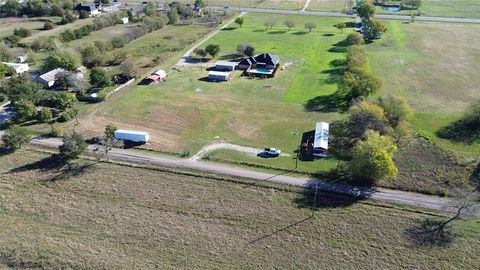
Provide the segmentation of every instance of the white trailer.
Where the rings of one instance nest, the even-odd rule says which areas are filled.
[[[115,139],[120,140],[135,142],[140,142],[147,143],[149,140],[149,136],[148,132],[137,131],[127,130],[116,130],[114,133]]]

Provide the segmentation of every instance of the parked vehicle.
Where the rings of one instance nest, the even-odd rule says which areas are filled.
[[[116,130],[114,133],[115,139],[120,140],[133,142],[142,143],[147,143],[149,140],[149,136],[148,132],[137,131],[127,130]]]
[[[282,154],[281,150],[274,148],[265,148],[263,152],[264,155],[274,157],[280,156],[281,152]]]

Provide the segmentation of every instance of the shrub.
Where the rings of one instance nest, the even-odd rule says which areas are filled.
[[[74,132],[73,133],[65,135],[63,139],[63,144],[59,147],[60,153],[60,155],[63,159],[68,160],[74,159],[81,155],[85,150],[87,146],[87,145],[82,135],[78,133]]]
[[[47,21],[47,23],[46,21],[43,27],[43,30],[50,30],[54,28],[55,26],[51,21]]]
[[[79,14],[79,18],[82,19],[90,18],[89,17],[89,15],[87,11],[83,10],[81,10]]]
[[[17,125],[13,125],[6,129],[4,134],[2,137],[2,141],[5,146],[9,149],[14,151],[15,150],[20,149],[23,144],[28,142],[30,138],[26,129],[18,126]]]
[[[356,32],[353,32],[348,35],[345,41],[347,45],[361,45],[365,44],[365,42],[364,37],[360,34]]]
[[[42,110],[38,112],[37,117],[40,122],[45,123],[50,123],[52,121],[53,117],[53,115],[50,109],[46,108],[43,108]]]
[[[69,112],[65,112],[60,115],[60,116],[57,120],[58,122],[62,122],[61,123],[70,121],[72,118],[71,114]]]
[[[24,38],[30,36],[31,36],[31,32],[30,30],[23,27],[17,28],[19,29],[15,28],[14,31],[14,35],[19,36]]]
[[[59,128],[61,127],[55,124],[52,124],[51,126],[51,130],[49,135],[53,137],[62,137],[62,133],[63,133],[61,128]]]
[[[92,86],[102,88],[111,85],[111,80],[107,73],[102,69],[100,68],[93,68],[90,73],[90,83]]]

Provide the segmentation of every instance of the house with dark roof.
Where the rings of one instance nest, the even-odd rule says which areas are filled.
[[[262,76],[273,77],[279,66],[280,60],[279,56],[272,54],[268,53],[264,53],[258,55],[254,57],[250,57],[242,59],[238,64],[238,68],[244,70],[246,74],[254,76]]]
[[[87,12],[92,16],[97,15],[101,14],[100,13],[98,9],[95,5],[94,3],[80,3],[75,6],[74,10],[79,13],[82,9],[83,10]]]

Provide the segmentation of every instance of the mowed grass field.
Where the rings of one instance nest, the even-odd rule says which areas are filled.
[[[0,227],[0,264],[4,267],[64,269],[147,269],[184,268],[259,269],[272,268],[323,269],[394,268],[399,267],[421,269],[476,269],[480,267],[477,252],[480,239],[480,224],[478,220],[454,222],[452,229],[458,235],[448,247],[425,247],[414,244],[406,232],[427,218],[442,218],[424,212],[373,201],[353,201],[349,198],[318,193],[315,216],[311,217],[312,194],[306,193],[300,188],[263,183],[254,184],[248,180],[199,174],[137,168],[85,160],[78,160],[67,166],[60,165],[48,154],[21,149],[18,153],[0,156]]]
[[[471,102],[479,98],[478,92],[480,83],[478,72],[480,68],[480,49],[476,46],[480,41],[480,33],[475,25],[460,24],[418,23],[406,23],[394,21],[385,21],[388,31],[383,39],[367,46],[372,69],[382,80],[381,94],[393,94],[406,97],[416,112],[415,118],[412,122],[415,129],[422,135],[437,142],[446,149],[454,150],[463,155],[477,157],[480,150],[480,143],[453,142],[446,140],[440,139],[435,135],[436,131],[459,119],[466,108]]]
[[[44,21],[41,21],[48,19],[55,23],[60,21],[60,17],[50,17],[28,18],[23,18],[10,17],[6,18],[0,18],[0,41],[13,34],[14,28],[25,28],[31,31],[32,36],[36,35],[43,31]]]
[[[307,111],[304,105],[310,100],[322,95],[328,95],[336,91],[337,68],[331,63],[344,58],[344,53],[330,52],[331,48],[346,37],[347,33],[341,34],[332,25],[340,21],[336,19],[309,17],[290,17],[298,25],[288,33],[284,27],[279,25],[272,30],[266,31],[263,25],[264,16],[246,15],[244,28],[229,28],[221,32],[206,43],[220,44],[222,50],[218,59],[231,59],[239,43],[250,43],[255,47],[257,52],[268,52],[280,55],[282,64],[286,66],[284,70],[280,70],[274,79],[250,79],[246,77],[240,77],[240,72],[235,72],[232,81],[217,83],[206,80],[207,72],[204,68],[213,64],[216,60],[207,63],[203,69],[199,66],[181,66],[179,71],[170,72],[168,80],[157,85],[138,85],[125,90],[97,107],[87,125],[79,126],[86,132],[96,131],[97,136],[108,122],[116,123],[119,127],[146,130],[151,134],[152,144],[157,150],[194,153],[203,146],[219,139],[235,143],[257,147],[275,146],[287,152],[293,152],[299,143],[302,133],[313,130],[316,122],[322,120],[327,122],[339,119],[341,115],[335,112],[320,113]],[[304,22],[314,20],[318,25],[318,30],[307,34],[303,28]],[[280,23],[284,20],[285,16],[268,16]],[[140,42],[141,46],[150,46],[144,42]]]
[[[306,2],[306,0],[267,0],[258,6],[258,8],[278,9],[299,10],[303,8]]]
[[[452,17],[480,18],[480,2],[476,0],[424,0],[420,9],[422,15],[429,16]],[[377,6],[377,13],[396,14],[410,14],[411,11],[405,10],[398,12],[390,12],[383,9]]]

